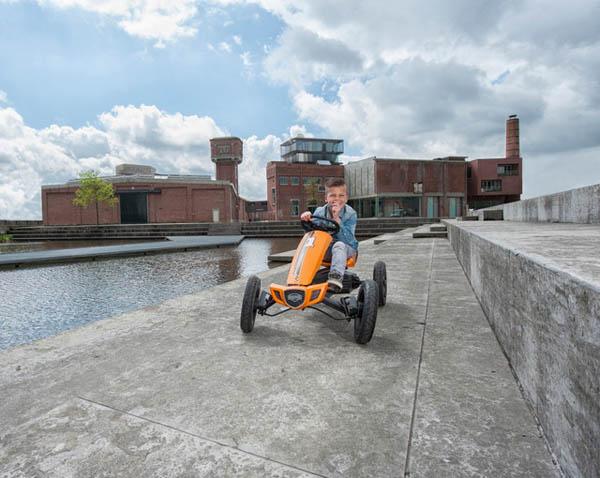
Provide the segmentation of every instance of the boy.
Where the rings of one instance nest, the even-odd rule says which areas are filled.
[[[344,178],[331,178],[326,183],[326,198],[327,204],[316,209],[314,215],[328,218],[333,220],[339,224],[340,228],[339,232],[333,235],[333,240],[325,256],[325,260],[331,261],[330,272],[328,278],[329,289],[336,292],[343,288],[343,279],[347,259],[354,256],[358,249],[358,242],[355,237],[355,231],[357,220],[357,215],[354,209],[347,205],[347,192]],[[310,221],[312,216],[311,212],[307,211],[301,214],[301,221]]]

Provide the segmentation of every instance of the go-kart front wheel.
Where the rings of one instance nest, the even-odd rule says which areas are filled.
[[[360,344],[366,344],[371,340],[376,323],[378,307],[379,295],[377,283],[372,280],[365,280],[360,287],[358,292],[359,314],[354,321],[354,337],[356,342]]]
[[[377,261],[374,266],[373,273],[373,280],[377,283],[378,287],[378,305],[383,307],[386,303],[387,289],[387,276],[386,267],[385,263],[381,261]]]
[[[249,333],[253,330],[258,306],[258,300],[260,292],[261,282],[257,276],[253,275],[248,278],[245,290],[242,305],[240,320],[240,324],[241,330],[245,333]]]

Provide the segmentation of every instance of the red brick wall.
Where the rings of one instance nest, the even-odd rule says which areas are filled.
[[[238,168],[237,164],[233,161],[225,160],[219,160],[216,164],[216,179],[228,181],[232,183],[236,189],[236,191],[239,191],[238,178]]]
[[[423,193],[443,192],[458,193],[466,194],[465,173],[465,163],[461,161],[452,162],[427,160],[420,161],[414,160],[392,160],[376,159],[376,193],[414,193],[414,183],[423,182]]]
[[[243,143],[240,138],[232,137],[230,138],[214,138],[210,140],[211,154],[211,158],[216,158],[220,156],[227,157],[243,157]],[[229,152],[221,153],[221,146],[229,146]]]
[[[171,222],[212,222],[212,208],[219,208],[220,222],[238,221],[239,216],[238,199],[231,186],[210,184],[166,183],[157,182],[148,184],[136,183],[118,183],[118,189],[138,190],[143,189],[160,189],[160,193],[148,193],[148,223]],[[76,187],[42,189],[42,201],[43,221],[44,225],[61,225],[96,224],[96,214],[94,205],[82,209],[73,205],[72,201],[75,196]],[[118,202],[113,208],[103,205],[99,209],[100,224],[120,224],[120,207]]]
[[[471,176],[468,180],[468,196],[480,196],[484,197],[503,196],[509,195],[514,196],[520,196],[522,193],[522,158],[492,158],[490,159],[479,159],[471,161],[468,164],[471,169]],[[497,179],[502,179],[502,191],[496,192],[481,192],[481,180],[494,180]],[[519,174],[515,176],[500,176],[496,173],[498,164],[518,164]]]
[[[326,179],[330,177],[344,177],[344,169],[343,165],[324,165],[301,163],[289,163],[281,161],[267,163],[267,190],[269,209],[272,218],[279,220],[296,219],[300,216],[292,216],[291,211],[291,200],[295,199],[299,200],[299,212],[307,211],[310,198],[304,185],[304,177],[316,177],[321,178],[321,184],[324,186]],[[288,185],[280,185],[279,179],[282,175],[288,177]],[[325,193],[319,193],[318,205],[324,204],[325,200]],[[292,186],[291,181],[292,176],[299,177],[299,184],[296,186]],[[273,202],[272,188],[276,188],[276,200]]]

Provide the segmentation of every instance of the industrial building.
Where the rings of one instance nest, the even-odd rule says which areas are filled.
[[[522,161],[519,143],[519,119],[512,114],[506,122],[506,151],[504,157],[467,160],[465,155],[430,159],[385,158],[370,157],[344,165],[338,159],[344,151],[343,139],[334,139],[294,137],[281,144],[281,160],[268,162],[266,167],[267,201],[247,201],[240,197],[238,167],[243,162],[243,141],[235,136],[210,139],[211,159],[215,164],[216,179],[200,175],[157,174],[156,170],[150,166],[118,165],[114,176],[103,178],[113,185],[118,201],[114,207],[99,205],[99,223],[106,224],[184,222],[234,222],[297,219],[304,210],[312,210],[325,202],[325,182],[330,178],[345,178],[348,188],[349,203],[361,217],[455,217],[465,214],[468,208],[475,209],[519,200],[522,192]],[[96,224],[95,207],[80,208],[71,204],[80,182],[73,180],[65,184],[42,186],[43,221],[45,225],[74,224]]]
[[[520,200],[522,192],[522,159],[520,155],[519,120],[516,115],[510,115],[506,123],[506,138],[505,157],[495,158],[476,159],[469,162],[467,168],[467,185],[468,207],[472,209],[479,209]]]
[[[118,200],[116,206],[99,205],[99,224],[177,223],[194,222],[234,222],[247,220],[245,201],[238,196],[238,165],[243,161],[243,145],[241,139],[233,137],[211,139],[211,160],[216,164],[216,180],[211,179],[210,175],[194,175],[160,174],[153,167],[138,165],[123,164],[116,167],[115,175],[102,178],[112,184]],[[96,215],[95,206],[83,208],[72,205],[75,193],[79,186],[79,180],[73,180],[63,184],[42,186],[42,208],[44,225],[63,225],[96,224]]]
[[[272,161],[267,164],[266,172],[267,178],[267,200],[271,219],[276,220],[297,219],[302,212],[308,210],[313,210],[325,201],[325,182],[330,178],[336,177],[344,178],[344,167],[339,161],[339,155],[343,153],[343,140],[334,139],[307,138],[300,136],[291,139],[281,144],[281,161]]]

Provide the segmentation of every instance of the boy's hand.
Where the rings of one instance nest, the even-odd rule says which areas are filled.
[[[310,221],[312,216],[311,212],[309,211],[307,211],[303,213],[302,214],[300,217],[302,221]]]
[[[340,221],[339,214],[342,208],[341,207],[339,204],[332,204],[330,207],[331,212],[333,219],[334,220],[339,223]]]

